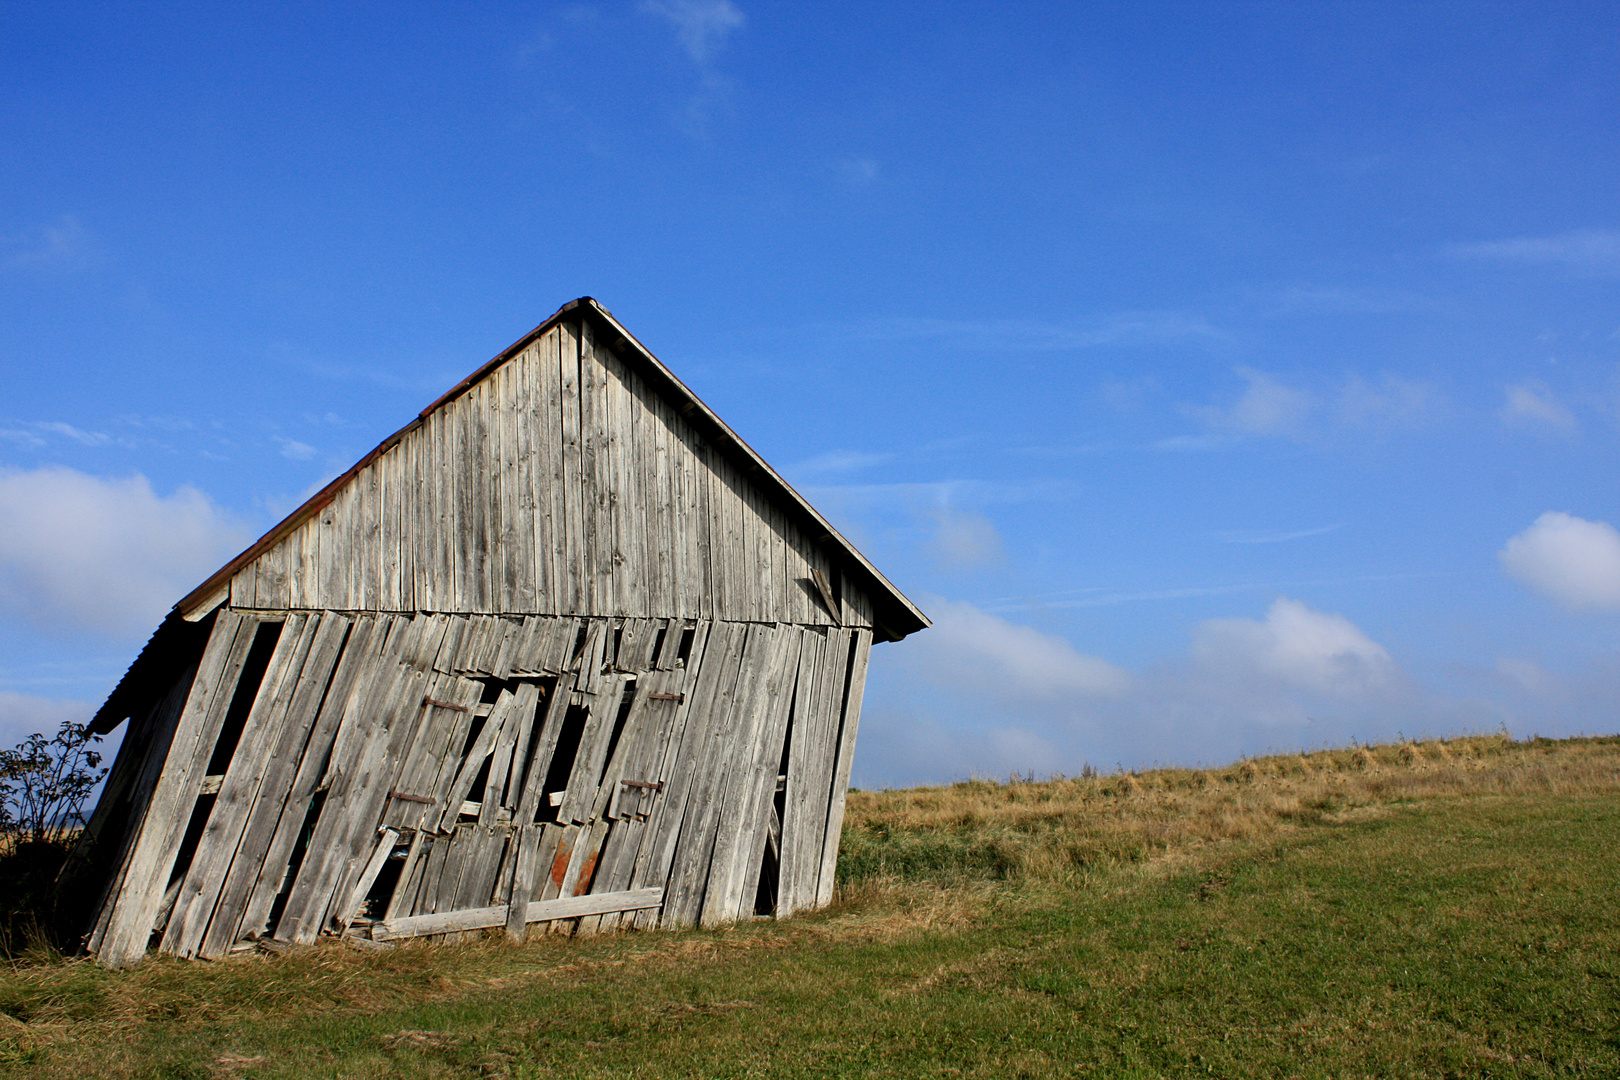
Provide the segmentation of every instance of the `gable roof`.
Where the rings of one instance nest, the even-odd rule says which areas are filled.
[[[879,639],[898,640],[930,625],[928,618],[756,452],[592,297],[584,297],[570,302],[420,412],[416,418],[389,437],[179,601],[175,609],[186,619],[198,618],[216,605],[235,574],[323,509],[363,468],[375,461],[444,405],[457,399],[560,322],[567,320],[590,320],[597,335],[660,394],[672,403],[688,421],[770,498],[798,519],[813,542],[823,545],[841,571],[868,595],[872,604],[874,628]]]

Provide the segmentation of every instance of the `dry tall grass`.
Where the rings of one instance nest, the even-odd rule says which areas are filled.
[[[1515,742],[1503,734],[1252,758],[1219,769],[1166,769],[1044,781],[967,781],[943,787],[850,793],[840,877],[851,886],[889,878],[991,875],[1004,878],[1055,881],[1071,880],[1095,866],[1146,861],[1195,846],[1326,822],[1373,806],[1467,794],[1620,790],[1620,737]]]

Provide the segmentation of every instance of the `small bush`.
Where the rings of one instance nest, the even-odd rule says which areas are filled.
[[[67,722],[50,738],[35,732],[12,750],[0,751],[0,955],[8,956],[49,942],[55,923],[52,896],[54,882],[77,838],[88,799],[107,774],[96,746],[100,739],[83,725]]]

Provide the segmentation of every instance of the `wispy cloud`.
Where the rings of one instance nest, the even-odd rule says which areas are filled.
[[[1193,626],[1188,648],[1136,672],[1126,671],[1056,634],[1013,621],[974,605],[930,598],[924,604],[936,617],[935,626],[876,657],[862,737],[873,736],[868,751],[856,762],[860,783],[913,783],[1022,772],[1074,774],[1086,760],[1136,767],[1156,762],[1224,761],[1285,742],[1295,745],[1385,736],[1420,716],[1419,724],[1447,724],[1452,702],[1438,702],[1411,679],[1388,649],[1347,617],[1283,595],[1272,600],[1257,617],[1207,619]]]
[[[69,271],[87,268],[101,259],[101,246],[96,237],[73,215],[64,215],[55,222],[41,226],[25,234],[0,240],[0,251],[5,251],[4,264],[13,268],[43,271]]]
[[[1264,619],[1214,619],[1203,622],[1195,631],[1192,654],[1198,666],[1239,682],[1275,681],[1309,691],[1348,694],[1384,687],[1395,681],[1399,671],[1387,650],[1341,615],[1319,612],[1298,601],[1281,596],[1272,603]]]
[[[709,64],[728,36],[743,26],[746,20],[742,12],[728,0],[644,0],[640,10],[666,19],[675,29],[677,39],[693,63],[701,67]]]
[[[843,181],[853,187],[866,187],[877,181],[882,176],[882,166],[878,161],[867,157],[848,157],[840,159],[834,163],[834,170]]]
[[[279,436],[273,436],[274,441],[279,445],[281,455],[289,460],[300,461],[312,460],[318,453],[315,447],[299,441]]]
[[[1337,410],[1339,421],[1347,427],[1416,430],[1428,427],[1443,415],[1445,404],[1440,392],[1433,384],[1385,373],[1374,383],[1354,374],[1338,389]]]
[[[1213,428],[1243,435],[1283,435],[1296,436],[1304,433],[1306,421],[1316,403],[1309,393],[1286,385],[1270,375],[1248,366],[1238,366],[1233,372],[1248,384],[1242,395],[1230,405],[1190,407],[1187,412],[1202,419]]]
[[[1407,581],[1454,575],[1459,571],[1418,571],[1389,574],[1359,575],[1277,581],[1253,581],[1205,585],[1171,586],[1123,591],[1102,586],[1094,586],[997,599],[984,604],[986,611],[1009,612],[1036,609],[1062,610],[1192,598],[1236,595],[1255,592],[1272,593],[1357,584],[1374,584]]]
[[[90,447],[111,445],[134,446],[133,440],[99,431],[87,430],[62,421],[19,421],[0,428],[0,439],[35,448],[46,446],[53,439],[63,439]]]
[[[1620,273],[1620,229],[1587,229],[1540,237],[1526,237],[1452,245],[1446,250],[1455,258],[1511,262],[1535,265],[1555,265],[1586,273],[1603,274]]]
[[[787,467],[786,472],[796,475],[822,476],[832,474],[844,474],[861,471],[891,461],[895,456],[891,453],[877,453],[849,450],[834,450]]]
[[[1346,523],[1341,522],[1329,525],[1305,529],[1286,531],[1234,530],[1215,533],[1215,538],[1220,542],[1230,544],[1275,544],[1322,535],[1336,531],[1344,527]]]
[[[1257,298],[1258,304],[1269,309],[1270,315],[1379,314],[1423,309],[1432,306],[1432,302],[1416,294],[1388,289],[1327,286],[1288,286],[1260,293]]]
[[[713,66],[713,61],[730,36],[745,25],[746,17],[730,0],[643,0],[640,11],[664,19],[674,29],[677,42],[697,70],[700,85],[698,92],[689,97],[676,115],[677,125],[689,135],[700,137],[706,134],[714,112],[729,100],[731,85]]]
[[[1221,340],[1227,335],[1201,317],[1175,312],[1124,312],[1101,317],[1089,322],[1057,322],[1026,320],[978,319],[958,320],[921,317],[891,317],[825,327],[870,341],[926,340],[973,349],[996,348],[1024,351],[1084,349],[1108,346],[1140,346],[1185,339]]]
[[[1579,428],[1579,421],[1550,388],[1537,379],[1505,387],[1505,402],[1497,414],[1504,423],[1514,426],[1526,426],[1573,435]]]
[[[1000,534],[993,522],[980,513],[946,508],[935,514],[937,529],[927,546],[928,553],[941,568],[950,571],[970,570],[998,563],[1004,558],[1004,545]]]

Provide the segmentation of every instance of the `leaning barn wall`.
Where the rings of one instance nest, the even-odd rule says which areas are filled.
[[[113,967],[139,960],[154,936],[173,955],[213,957],[261,936],[296,943],[343,930],[379,938],[451,933],[504,925],[517,936],[532,922],[574,928],[710,925],[761,914],[785,914],[829,901],[871,636],[869,629],[731,620],[481,616],[303,611],[272,613],[219,609],[199,663],[133,724],[87,846],[105,863],[106,885],[89,948]]]

